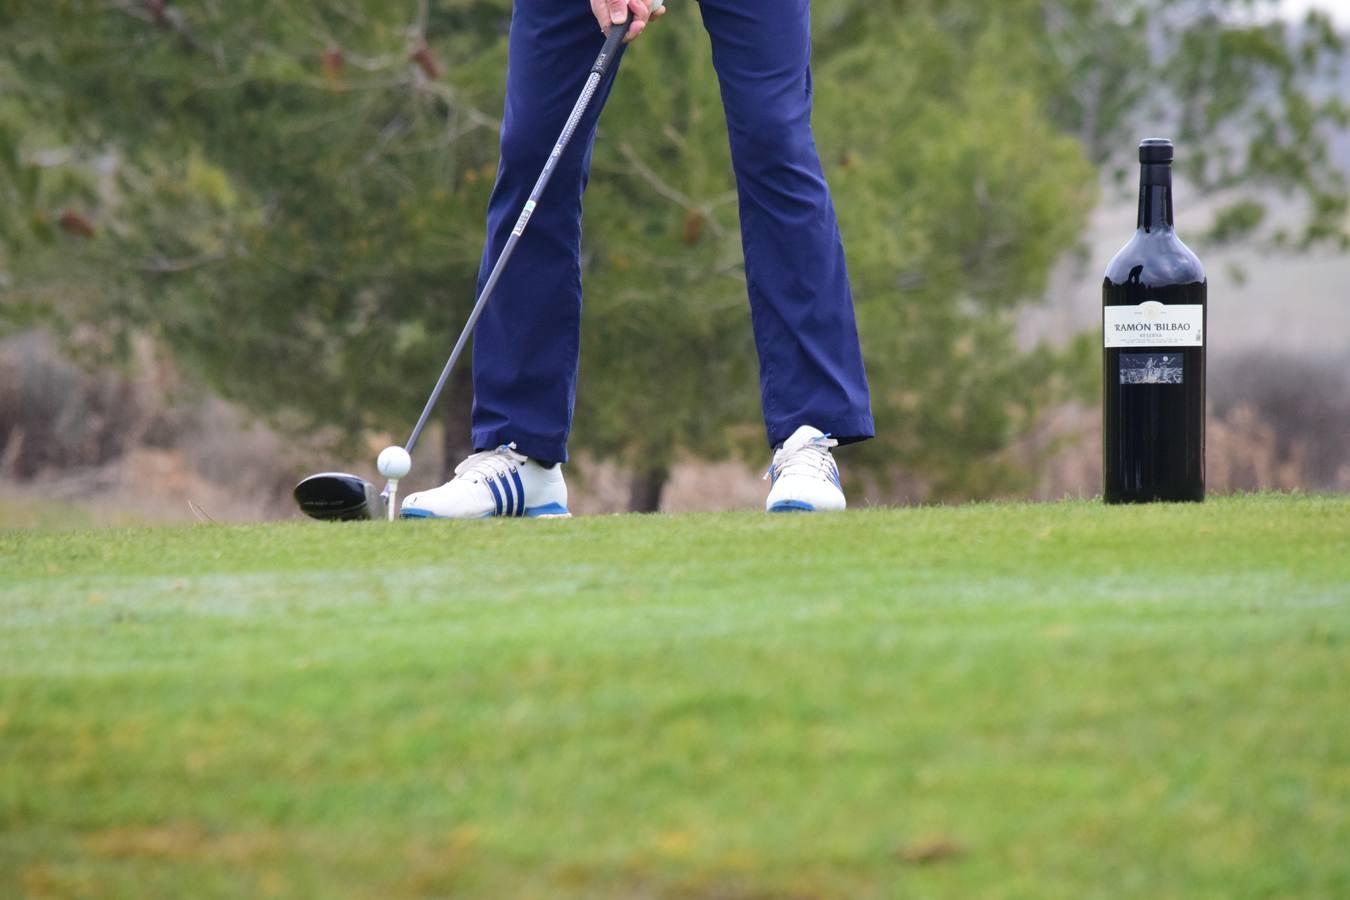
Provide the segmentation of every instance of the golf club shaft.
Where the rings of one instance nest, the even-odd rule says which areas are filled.
[[[501,253],[491,271],[463,329],[405,445],[407,452],[412,453],[481,315],[530,220],[533,213],[556,168],[558,161],[566,149],[617,55],[629,25],[625,24],[611,27],[603,47],[593,66],[583,89]]]

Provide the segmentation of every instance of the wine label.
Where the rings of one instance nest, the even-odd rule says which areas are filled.
[[[1123,385],[1134,384],[1182,384],[1184,380],[1184,368],[1181,354],[1176,352],[1168,353],[1144,353],[1132,352],[1119,354],[1119,383]]]
[[[1105,348],[1172,347],[1203,347],[1204,306],[1200,304],[1164,304],[1154,301],[1149,301],[1133,306],[1104,306],[1104,344]]]

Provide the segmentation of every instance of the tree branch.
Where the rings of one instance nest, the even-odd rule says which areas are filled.
[[[701,217],[716,235],[723,236],[725,231],[712,215],[713,205],[695,201],[666,182],[652,169],[644,163],[640,156],[628,142],[621,142],[619,146],[620,152],[634,172],[645,181],[656,193],[684,209]]]
[[[138,268],[144,272],[155,274],[172,274],[187,271],[224,260],[229,255],[225,252],[220,251],[213,253],[200,255],[196,257],[183,259],[170,259],[162,257],[142,262]]]

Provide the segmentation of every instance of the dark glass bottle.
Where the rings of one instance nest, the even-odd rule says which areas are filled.
[[[1137,232],[1108,265],[1103,287],[1104,384],[1103,389],[1104,493],[1105,502],[1199,501],[1204,498],[1206,277],[1199,259],[1175,234],[1172,191],[1173,144],[1165,139],[1147,139],[1139,145],[1141,173]]]

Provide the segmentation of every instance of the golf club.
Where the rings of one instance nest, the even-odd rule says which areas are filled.
[[[407,441],[403,446],[403,456],[389,455],[390,447],[381,453],[380,471],[389,481],[382,492],[376,492],[372,484],[354,475],[335,472],[320,473],[305,478],[294,489],[294,498],[305,515],[322,520],[393,519],[396,515],[396,481],[407,474],[411,464],[403,465],[413,451],[479,319],[553,175],[557,165],[602,83],[617,58],[631,21],[612,27],[559,137],[476,301],[474,306]],[[653,14],[663,5],[664,0],[658,0],[650,6]],[[397,463],[391,467],[385,462],[394,457]]]

